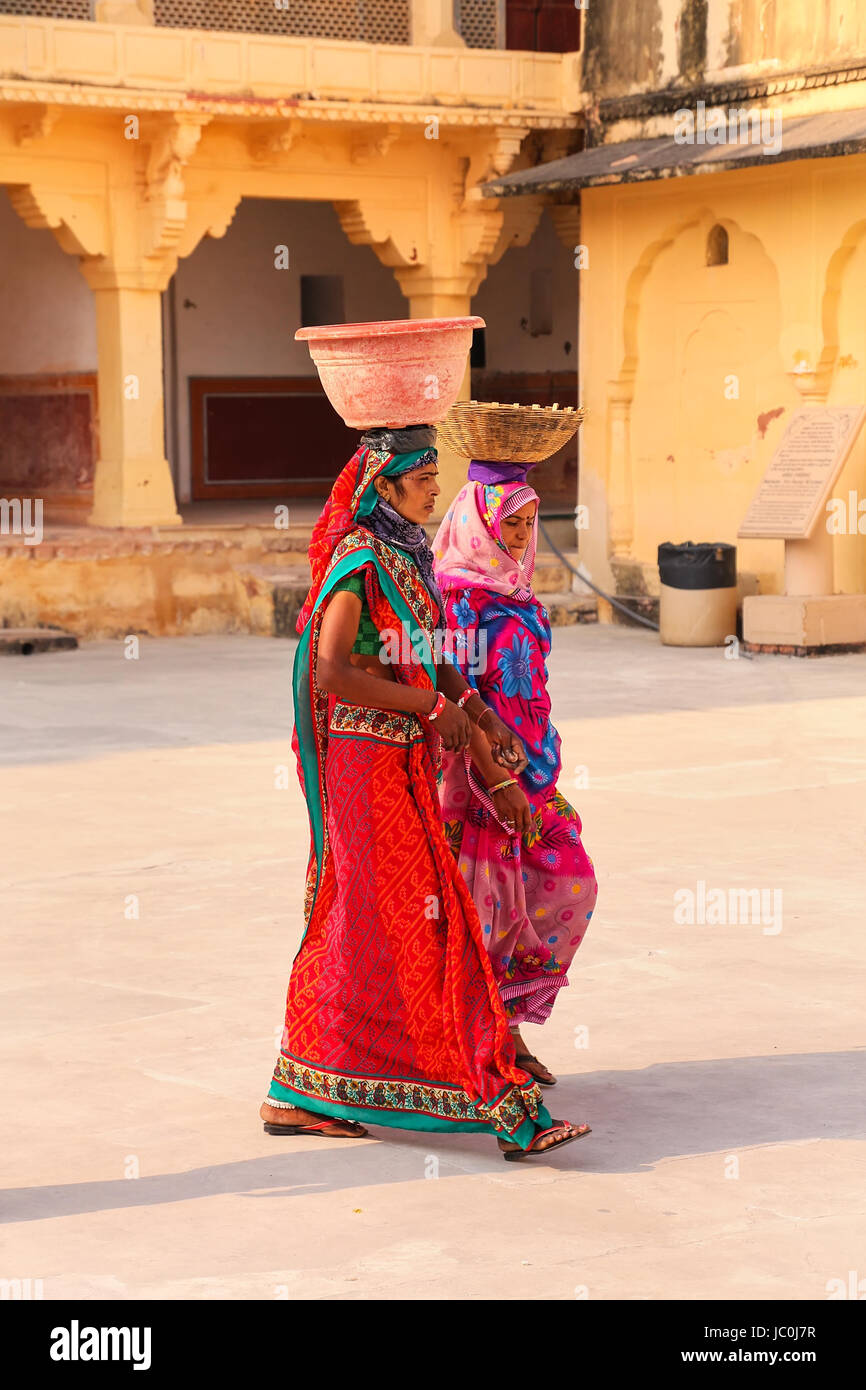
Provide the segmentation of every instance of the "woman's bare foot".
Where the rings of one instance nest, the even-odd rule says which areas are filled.
[[[281,1129],[294,1134],[302,1134],[307,1133],[325,1137],[359,1138],[367,1135],[368,1131],[359,1123],[338,1117],[319,1114],[299,1108],[290,1108],[276,1107],[265,1101],[260,1108],[260,1115],[269,1133]]]
[[[523,1069],[529,1072],[531,1076],[542,1084],[551,1086],[556,1084],[556,1078],[543,1063],[530,1052],[518,1029],[511,1029],[511,1035],[516,1047],[516,1063]]]

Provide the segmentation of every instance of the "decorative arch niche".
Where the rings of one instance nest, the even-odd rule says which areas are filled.
[[[706,266],[713,267],[727,265],[729,261],[729,239],[727,229],[720,223],[716,223],[709,231],[706,244]]]
[[[628,276],[622,322],[623,352],[618,377],[608,385],[608,490],[610,510],[609,535],[613,557],[632,557],[636,531],[641,533],[643,550],[662,513],[667,525],[692,524],[680,513],[688,493],[687,479],[709,459],[706,448],[695,450],[695,418],[684,436],[683,419],[692,403],[700,421],[704,416],[685,378],[713,376],[713,403],[725,425],[711,451],[715,472],[721,477],[748,466],[750,436],[754,428],[754,371],[739,379],[743,357],[755,355],[757,338],[740,323],[741,311],[730,313],[721,303],[698,310],[707,292],[701,288],[703,252],[713,246],[717,253],[735,237],[743,252],[737,256],[737,273],[758,289],[767,306],[757,320],[762,323],[763,359],[768,360],[780,328],[778,278],[774,263],[760,237],[730,220],[724,226],[706,205],[681,218],[646,245]],[[644,320],[657,289],[656,276],[677,244],[683,248],[672,280],[670,267],[665,272],[672,296],[668,318],[656,304],[650,315],[662,339],[671,333],[684,334],[677,347],[649,346]],[[669,386],[650,380],[658,371],[659,353],[675,353],[670,362],[677,384],[666,415],[659,405]],[[696,317],[691,325],[672,307],[683,279],[691,282]],[[656,403],[651,435],[646,435],[647,401]],[[659,436],[666,430],[668,437],[662,450]],[[759,274],[754,265],[756,257],[762,262]],[[736,501],[732,492],[728,508]]]

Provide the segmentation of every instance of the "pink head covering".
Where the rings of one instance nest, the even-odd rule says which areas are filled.
[[[525,601],[532,597],[531,584],[537,545],[539,495],[529,486],[519,483],[503,483],[487,486],[479,482],[468,482],[458,494],[442,522],[433,543],[434,571],[441,590],[476,587]],[[535,520],[527,549],[521,561],[515,560],[508,551],[501,532],[501,521],[531,501],[536,503]]]

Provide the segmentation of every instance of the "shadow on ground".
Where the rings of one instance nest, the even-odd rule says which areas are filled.
[[[866,1049],[845,1052],[751,1057],[662,1064],[635,1071],[590,1073],[565,1077],[545,1094],[554,1115],[592,1123],[593,1134],[555,1156],[532,1161],[536,1168],[616,1174],[649,1170],[664,1159],[812,1140],[863,1138],[866,1132],[862,1098],[866,1091]],[[140,1178],[10,1189],[0,1192],[0,1221],[13,1223],[236,1194],[251,1198],[300,1196],[422,1180],[430,1154],[437,1158],[439,1178],[470,1174],[516,1175],[517,1165],[505,1167],[492,1139],[479,1135],[458,1139],[379,1128],[365,1142],[267,1138],[268,1154],[251,1159]],[[257,1099],[250,1098],[250,1144],[258,1146],[264,1138],[256,1117]]]

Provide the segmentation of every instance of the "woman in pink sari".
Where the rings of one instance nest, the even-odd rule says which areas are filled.
[[[531,589],[537,541],[539,495],[525,483],[526,466],[472,463],[468,481],[445,516],[433,545],[435,574],[444,598],[453,658],[464,676],[524,744],[530,763],[517,778],[509,778],[490,756],[483,736],[474,736],[469,752],[444,757],[443,813],[447,835],[478,910],[495,977],[517,1047],[518,1062],[543,1085],[556,1084],[551,1071],[529,1052],[519,1028],[525,1022],[540,1024],[547,1020],[593,912],[598,891],[593,867],[581,841],[581,818],[556,788],[561,769],[559,734],[551,723],[546,662],[551,645],[548,613]]]

